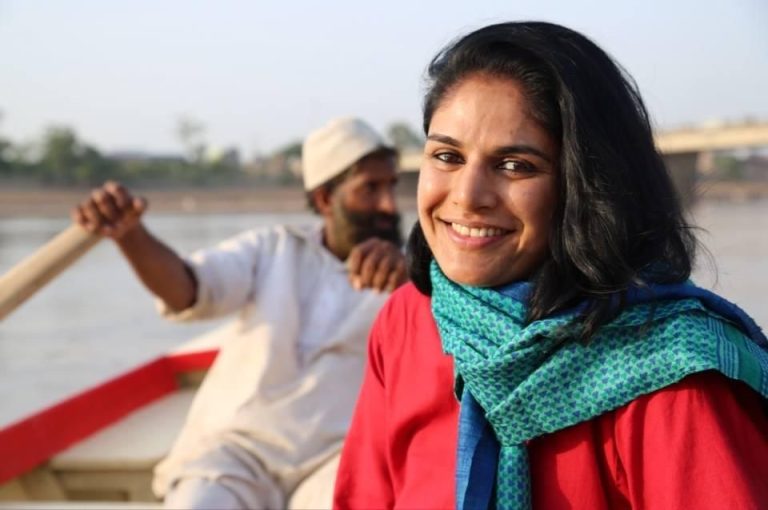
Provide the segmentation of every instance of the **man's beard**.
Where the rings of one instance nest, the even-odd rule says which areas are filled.
[[[378,238],[392,242],[398,246],[402,246],[402,235],[400,231],[400,215],[377,212],[362,212],[349,209],[339,200],[333,205],[334,227],[334,238],[338,241],[340,250],[348,255],[354,246],[370,238]]]

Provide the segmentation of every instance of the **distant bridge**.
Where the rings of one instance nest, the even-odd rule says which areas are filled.
[[[689,206],[695,199],[697,175],[702,154],[718,151],[741,149],[755,149],[768,146],[768,123],[740,123],[711,126],[703,126],[660,132],[656,137],[656,144],[664,159],[673,181],[684,203]]]
[[[714,151],[768,147],[768,122],[745,122],[730,124],[706,125],[659,132],[655,135],[656,146],[662,154],[673,179],[684,201],[689,204],[693,199],[699,158],[701,154]],[[422,159],[422,152],[416,151],[401,154],[400,162],[402,171],[408,173],[418,172]],[[404,176],[406,182],[414,179]]]
[[[656,145],[663,154],[696,153],[723,150],[730,150],[742,148],[751,148],[768,147],[768,122],[763,123],[746,123],[693,127],[661,132],[656,135]]]

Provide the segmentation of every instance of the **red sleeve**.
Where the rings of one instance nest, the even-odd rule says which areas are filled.
[[[615,431],[618,477],[625,477],[625,489],[632,508],[671,509],[693,508],[700,509],[768,509],[768,419],[764,400],[743,383],[731,380],[715,372],[705,372],[691,376],[665,389],[639,398],[616,412]]]
[[[368,345],[368,358],[363,382],[354,413],[350,429],[345,442],[337,475],[334,497],[334,508],[340,509],[359,508],[389,508],[393,506],[394,497],[386,460],[388,456],[387,441],[385,391],[381,350],[381,335],[385,328],[383,324],[387,306],[377,318],[372,328]]]

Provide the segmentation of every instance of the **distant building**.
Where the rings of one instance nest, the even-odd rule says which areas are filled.
[[[743,161],[743,176],[745,180],[764,182],[768,182],[768,157],[760,155],[751,155]]]
[[[301,179],[301,160],[300,156],[281,153],[276,153],[267,157],[261,156],[257,156],[243,166],[243,171],[248,174],[268,182],[285,184],[298,183]]]

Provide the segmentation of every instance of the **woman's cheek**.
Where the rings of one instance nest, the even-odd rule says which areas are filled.
[[[417,203],[420,214],[425,212],[434,205],[438,199],[439,189],[439,173],[432,169],[428,166],[424,166],[420,172],[417,190]]]

